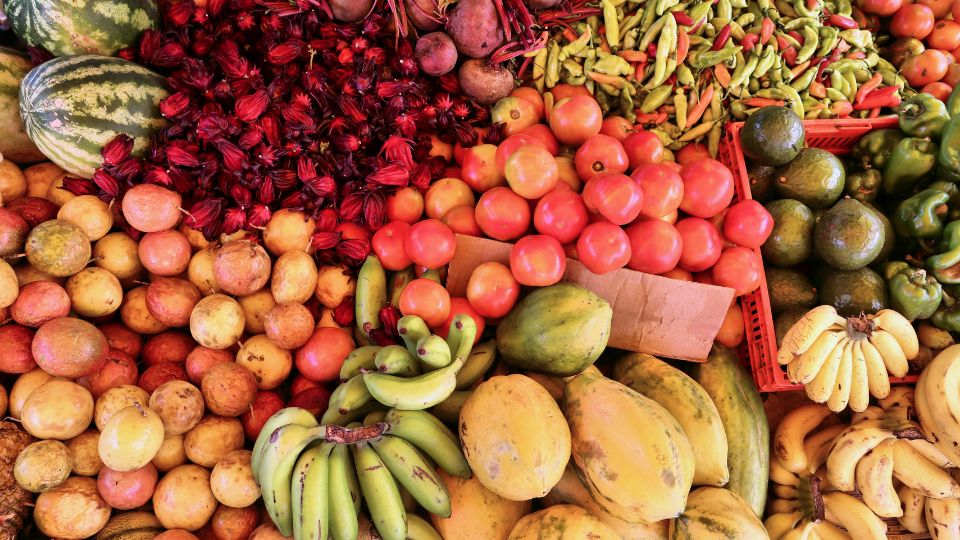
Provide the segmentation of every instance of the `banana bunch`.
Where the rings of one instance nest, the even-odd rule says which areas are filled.
[[[898,518],[900,525],[909,532],[918,534],[927,533],[935,540],[954,540],[960,537],[960,499],[936,499],[928,498],[916,490],[904,485],[898,492],[903,509],[903,515]]]
[[[822,305],[809,311],[785,333],[778,354],[778,363],[785,367],[791,382],[804,384],[808,396],[816,403],[826,403],[831,411],[840,412],[848,406],[855,412],[863,411],[868,407],[870,396],[883,399],[890,391],[889,376],[903,377],[909,369],[909,362],[920,354],[917,334],[908,320],[896,311],[888,309],[881,310],[874,315],[846,318],[840,317],[832,306]]]
[[[915,407],[921,424],[928,437],[950,462],[960,465],[960,345],[952,345],[940,352],[922,371],[916,384],[915,393]]]
[[[406,511],[401,493],[407,493],[425,510],[442,517],[450,517],[451,503],[445,485],[436,472],[437,466],[454,476],[469,478],[472,473],[461,450],[458,437],[437,418],[426,411],[393,409],[369,413],[362,424],[357,422],[345,426],[319,425],[315,417],[303,409],[287,408],[276,413],[265,424],[254,445],[251,464],[254,476],[260,486],[268,515],[283,535],[299,540],[353,540],[358,537],[361,507],[365,507],[380,537],[386,540],[433,540],[440,537],[430,526]]]

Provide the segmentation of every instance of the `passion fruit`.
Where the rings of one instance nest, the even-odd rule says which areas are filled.
[[[57,487],[39,495],[35,503],[33,517],[37,527],[46,537],[68,540],[77,540],[92,537],[106,525],[110,517],[111,509],[98,494],[95,480],[84,477],[72,477]]]
[[[255,335],[245,341],[237,353],[236,362],[254,374],[259,390],[269,390],[279,387],[292,371],[293,361],[292,352],[279,346],[264,335]]]
[[[37,368],[20,375],[16,378],[10,390],[8,402],[9,416],[15,419],[20,419],[23,405],[31,393],[45,383],[53,379],[54,377],[41,369]]]
[[[316,264],[312,256],[301,250],[289,250],[279,257],[274,267],[270,284],[272,295],[277,303],[292,302],[302,304],[311,298],[315,290],[318,273]]]
[[[203,377],[208,370],[213,366],[220,363],[229,362],[233,362],[235,356],[229,350],[221,349],[213,349],[198,344],[188,355],[185,362],[185,367],[189,380],[196,385],[200,385]]]
[[[58,211],[57,218],[71,222],[83,230],[91,241],[98,240],[108,233],[113,225],[113,212],[107,204],[94,195],[81,195],[67,201]]]
[[[111,347],[108,352],[107,360],[99,370],[91,375],[77,380],[78,383],[89,389],[95,399],[98,398],[112,388],[123,385],[135,385],[139,373],[136,362],[133,357],[121,350]]]
[[[136,384],[148,393],[152,393],[163,384],[167,382],[176,380],[187,381],[187,376],[185,370],[180,364],[169,362],[163,362],[149,367],[143,371]]]
[[[188,355],[196,347],[196,342],[185,332],[172,330],[160,333],[148,339],[144,345],[141,359],[143,364],[150,366],[165,362],[183,363]]]
[[[77,378],[91,375],[98,371],[106,361],[109,348],[108,341],[101,331],[87,321],[71,317],[60,317],[45,323],[38,330],[32,343],[32,351],[34,359],[41,368],[55,376],[70,378]]]
[[[244,311],[238,302],[231,297],[221,294],[214,294],[204,298],[197,303],[190,317],[190,328],[192,337],[201,345],[214,349],[225,349],[237,343],[243,332],[245,320]]]
[[[270,277],[271,263],[269,256],[264,248],[247,240],[237,240],[225,243],[218,249],[214,263],[214,274],[221,288],[228,293],[239,296],[249,295],[263,288],[267,283]]]
[[[248,411],[256,396],[257,390],[257,382],[252,372],[246,368],[234,362],[228,362],[212,366],[203,377],[201,384],[202,394],[207,407],[210,411],[221,416],[234,417],[239,416]],[[200,414],[202,415],[203,408],[201,403]]]
[[[134,405],[120,410],[110,418],[100,435],[98,446],[100,457],[106,467],[121,472],[132,471],[148,465],[161,447],[164,436],[164,425],[158,414],[151,409],[138,405]]]
[[[153,184],[140,184],[131,188],[125,193],[121,204],[123,215],[127,222],[136,229],[146,233],[163,231],[175,227],[180,219],[182,199],[180,194]]]
[[[166,230],[166,231],[146,233],[140,240],[138,247],[138,255],[142,264],[147,271],[160,276],[175,276],[186,271],[189,265],[192,252],[189,242],[183,234],[175,230]]]
[[[99,267],[87,267],[68,278],[66,285],[66,291],[70,298],[72,307],[76,313],[84,317],[96,318],[107,316],[120,308],[123,298],[123,289],[117,277],[109,271]]]
[[[0,373],[22,374],[36,369],[37,365],[32,355],[31,346],[35,331],[19,324],[6,324],[0,327],[0,351],[4,351],[0,356]]]
[[[61,379],[52,379],[35,389],[25,400],[21,414],[21,423],[27,432],[40,439],[68,440],[80,434],[89,426],[94,414],[94,401],[89,391],[76,383]]]
[[[10,314],[14,321],[25,326],[38,327],[47,322],[56,318],[67,316],[70,311],[71,303],[69,295],[65,289],[56,283],[44,281],[37,281],[26,284],[22,287],[16,300],[11,307]]]
[[[81,228],[65,220],[55,219],[40,224],[29,232],[26,240],[25,249],[27,259],[37,270],[56,277],[65,277],[75,274],[87,265],[91,258],[92,251],[89,239]]]
[[[16,458],[13,471],[16,482],[21,487],[33,493],[42,493],[62,484],[69,476],[72,470],[69,450],[65,444],[56,440],[41,440],[33,443],[25,447]]]
[[[23,250],[30,228],[28,222],[21,216],[6,208],[0,208],[0,258],[13,256],[19,253]]]
[[[314,331],[315,323],[313,316],[308,308],[299,303],[282,303],[273,307],[264,318],[263,323],[266,336],[280,347],[287,349],[294,349],[298,348],[307,342]]]
[[[161,277],[153,280],[146,288],[146,306],[151,315],[162,323],[172,327],[179,327],[188,325],[192,311],[202,296],[199,288],[187,279]]]
[[[204,415],[204,396],[198,388],[188,382],[180,380],[173,380],[160,385],[152,394],[149,401],[149,407],[158,414],[164,424],[164,431],[166,435],[176,435],[185,433],[194,427]]]
[[[7,204],[6,209],[15,213],[25,220],[31,229],[40,223],[56,218],[59,208],[51,202],[43,198],[39,197],[28,196],[17,199]],[[25,239],[26,233],[23,234]]]
[[[99,457],[98,448],[99,431],[92,429],[88,429],[79,435],[67,441],[66,445],[70,455],[70,462],[72,474],[82,476],[96,476],[101,469],[103,465]]]
[[[119,349],[134,358],[139,357],[143,344],[143,340],[141,336],[120,322],[109,322],[98,327],[107,338],[111,348]]]
[[[244,330],[250,334],[261,334],[265,332],[264,321],[267,314],[278,303],[269,289],[263,289],[248,295],[239,297],[238,301],[244,312],[245,321]]]
[[[116,232],[105,235],[96,242],[92,251],[96,266],[106,269],[121,280],[133,279],[139,276],[143,270],[138,254],[138,243],[124,232]]]
[[[12,267],[4,260],[0,258],[0,308],[9,308],[15,301],[19,293],[19,284],[16,273]]]
[[[302,212],[289,209],[282,209],[272,214],[263,231],[263,241],[267,250],[274,255],[279,256],[291,250],[305,250],[309,245],[316,228],[316,221]]]
[[[214,274],[214,263],[216,256],[216,251],[212,249],[202,249],[194,253],[188,266],[187,275],[189,281],[199,288],[203,295],[215,294],[221,291],[220,286]]]
[[[148,406],[149,394],[141,388],[131,385],[122,385],[109,390],[96,400],[94,415],[94,421],[97,428],[102,431],[111,418],[119,411],[125,408],[136,405],[144,408]]]
[[[148,335],[157,334],[170,328],[158,320],[149,312],[146,303],[146,285],[129,290],[126,294],[120,308],[120,317],[126,327],[139,334],[144,334]]]

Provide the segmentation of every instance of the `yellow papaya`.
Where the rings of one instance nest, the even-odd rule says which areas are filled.
[[[661,405],[622,384],[594,372],[586,372],[569,380],[565,390],[565,412],[571,431],[573,461],[579,474],[596,502],[613,516],[631,523],[660,521],[678,516],[686,506],[686,498],[692,484],[695,462],[690,443],[678,421]]]
[[[476,476],[488,489],[507,499],[521,501],[544,496],[559,480],[570,457],[571,439],[566,420],[557,403],[544,387],[524,375],[493,376],[480,384],[465,402],[459,417],[459,432],[464,454]]]
[[[743,497],[727,489],[706,486],[697,489],[690,493],[686,510],[670,523],[670,540],[701,540],[706,538],[735,540],[746,539],[757,540],[770,539],[763,524]]]
[[[565,504],[552,506],[526,516],[519,521],[509,536],[509,540],[620,540],[619,536],[603,522],[578,506]]]
[[[453,476],[441,470],[437,470],[450,496],[452,513],[449,519],[430,514],[432,524],[445,540],[506,540],[518,521],[530,512],[531,506],[530,501],[512,501],[499,496],[482,485],[476,476],[466,479]]]

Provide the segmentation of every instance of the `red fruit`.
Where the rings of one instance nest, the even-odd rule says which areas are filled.
[[[165,383],[174,380],[188,380],[187,374],[182,366],[176,363],[166,362],[148,367],[140,376],[137,385],[151,395],[155,389]]]
[[[712,217],[728,206],[734,195],[734,182],[732,174],[728,168],[718,161],[708,158],[701,158],[690,161],[683,165],[680,172],[684,185],[683,199],[679,209],[695,217],[705,218]]]
[[[712,269],[713,280],[716,285],[734,288],[736,297],[756,290],[760,285],[763,268],[759,258],[753,250],[738,246],[724,250]]]
[[[193,349],[198,345],[189,334],[176,331],[166,331],[149,338],[144,345],[142,353],[142,360],[147,367],[164,362],[171,362],[180,363],[184,362]]]
[[[694,217],[679,220],[675,226],[683,239],[682,250],[679,262],[680,267],[691,272],[701,272],[713,266],[720,257],[722,246],[722,238],[714,225],[705,219]]]
[[[753,199],[748,199],[735,204],[728,209],[724,218],[722,230],[726,239],[738,245],[750,248],[758,248],[765,242],[772,232],[774,224],[772,216],[763,205]]]
[[[654,274],[662,274],[675,268],[681,256],[683,244],[681,235],[672,224],[659,220],[643,220],[630,225],[626,230],[631,249],[631,257],[627,264],[628,268],[638,271]]]
[[[307,389],[291,398],[287,405],[290,407],[298,407],[306,409],[315,416],[319,417],[325,412],[328,407],[331,393],[325,388],[321,386],[311,388]]]

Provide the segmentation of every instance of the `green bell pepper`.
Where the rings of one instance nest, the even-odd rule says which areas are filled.
[[[891,266],[895,265],[899,269],[887,277],[890,300],[893,308],[910,320],[931,318],[937,310],[940,305],[943,295],[942,286],[923,269],[914,268],[904,263],[891,263]]]
[[[927,187],[927,189],[935,189],[947,193],[950,197],[948,202],[949,210],[947,221],[952,221],[960,218],[960,188],[955,183],[942,180],[931,182]]]
[[[902,101],[898,107],[899,127],[906,134],[913,137],[939,139],[945,125],[950,119],[946,105],[936,97],[926,93],[919,93]]]
[[[942,216],[946,213],[946,204],[950,198],[948,194],[934,189],[926,189],[901,202],[898,206],[892,220],[896,232],[900,237],[917,239],[926,238],[935,238],[940,235],[943,230]]]
[[[929,140],[917,138],[905,138],[895,146],[884,169],[883,176],[883,192],[889,194],[899,194],[911,192],[920,179],[932,171],[937,162],[937,145]]]
[[[938,328],[952,332],[960,332],[960,304],[948,295],[944,294],[941,305],[932,316],[931,321]]]
[[[960,284],[960,221],[952,221],[944,227],[939,245],[939,253],[930,257],[926,261],[927,268],[938,282],[942,284]]]
[[[900,141],[906,137],[899,129],[882,129],[869,132],[857,142],[852,150],[852,156],[863,169],[876,169],[883,170],[894,148]]]
[[[942,178],[953,181],[960,177],[960,116],[956,116],[949,121],[943,131],[942,136],[942,141],[937,160],[940,170],[946,173]]]
[[[946,105],[947,111],[951,118],[955,117],[960,115],[960,84],[951,93],[947,100]]]
[[[869,169],[867,170],[855,172],[847,175],[845,185],[845,190],[846,194],[853,198],[862,202],[871,202],[876,198],[882,184],[882,173],[876,169]]]

